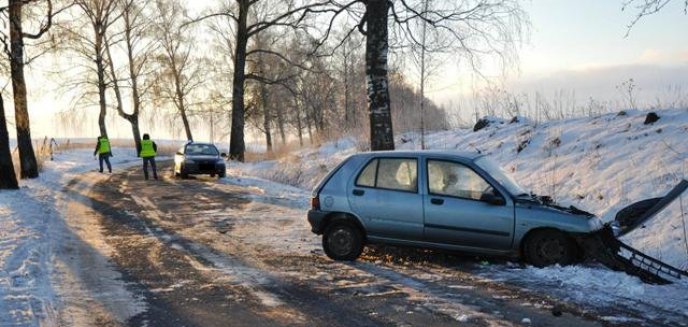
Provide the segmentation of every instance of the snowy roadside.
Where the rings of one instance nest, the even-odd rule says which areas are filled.
[[[480,150],[498,162],[527,188],[541,194],[554,194],[560,202],[579,206],[610,220],[619,209],[635,201],[664,195],[688,173],[688,147],[684,141],[688,136],[688,113],[684,110],[659,111],[661,119],[653,125],[643,125],[645,113],[631,110],[624,115],[610,114],[595,118],[579,118],[536,125],[523,120],[519,123],[497,122],[478,132],[463,129],[432,133],[426,137],[430,149],[455,149],[462,151]],[[563,300],[598,307],[623,305],[647,313],[648,317],[660,320],[665,318],[674,323],[688,320],[688,281],[666,286],[648,285],[633,277],[601,267],[551,267],[541,269],[510,264],[493,264],[478,268],[475,275],[484,280],[516,286],[528,291],[544,293]],[[247,182],[259,181],[260,193],[284,194],[286,186],[272,186],[263,179],[289,184],[299,188],[304,201],[308,201],[310,190],[319,179],[346,157],[358,151],[354,139],[343,139],[315,149],[305,149],[285,159],[244,164],[232,162],[229,175]],[[659,229],[649,229],[636,235],[630,234],[624,241],[638,247],[642,244],[651,245],[660,257],[679,267],[688,267],[684,236],[679,233],[685,214],[672,214]],[[295,221],[286,228],[264,228],[266,240],[284,249],[313,249],[318,247],[316,239],[309,232],[304,216],[308,203],[302,202],[301,213],[289,215]],[[612,323],[633,323],[633,317],[612,316],[603,318]],[[399,149],[415,149],[417,138],[408,135],[403,137],[411,141],[400,145]],[[299,193],[290,189],[292,195]],[[293,244],[300,239],[299,246]]]
[[[38,179],[21,182],[21,189],[17,191],[0,191],[0,326],[14,325],[31,326],[43,325],[54,326],[59,324],[58,310],[62,304],[62,299],[69,296],[70,290],[61,285],[66,274],[61,267],[56,266],[58,262],[64,261],[57,252],[57,248],[61,246],[69,228],[66,222],[68,197],[64,192],[64,188],[74,177],[97,169],[98,163],[93,157],[90,149],[80,149],[57,154],[54,161],[46,162],[43,171]],[[114,171],[140,163],[139,159],[132,155],[131,150],[114,148],[115,157],[111,158]],[[107,177],[107,174],[92,173],[94,183]]]

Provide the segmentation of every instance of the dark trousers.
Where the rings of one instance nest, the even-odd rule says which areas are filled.
[[[149,179],[148,168],[148,163],[150,162],[154,179],[158,179],[156,166],[155,157],[145,157],[147,158],[143,158],[143,166],[144,176],[147,181]]]
[[[99,170],[102,174],[103,170],[103,162],[105,161],[106,164],[109,172],[110,172],[111,174],[112,170],[111,164],[109,159],[110,155],[109,153],[104,153],[106,154],[99,154]]]

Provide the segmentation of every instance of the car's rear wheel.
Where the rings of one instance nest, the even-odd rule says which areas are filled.
[[[567,265],[575,262],[577,255],[577,251],[575,243],[565,234],[556,230],[542,230],[535,232],[525,240],[524,249],[524,256],[527,262],[538,267],[542,267],[556,264]]]
[[[359,228],[351,223],[344,221],[338,221],[330,224],[324,232],[322,242],[324,250],[327,256],[334,260],[347,261],[352,261],[358,258],[362,251],[364,246],[363,241],[363,235]]]
[[[226,172],[222,172],[218,173],[218,178],[225,178],[226,176]]]

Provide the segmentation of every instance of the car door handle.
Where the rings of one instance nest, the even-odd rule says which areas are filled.
[[[354,189],[352,193],[353,193],[353,195],[357,196],[361,196],[365,194],[365,191],[363,190],[358,189]]]
[[[443,205],[444,201],[444,199],[437,198],[433,198],[430,200],[431,204],[438,205]]]

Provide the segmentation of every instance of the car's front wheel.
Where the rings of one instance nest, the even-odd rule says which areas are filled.
[[[342,221],[338,222],[334,222],[328,226],[323,235],[322,243],[326,255],[332,259],[343,261],[353,261],[361,254],[364,246],[363,235],[358,227],[346,221]]]
[[[537,267],[542,267],[556,264],[565,265],[574,263],[577,258],[577,249],[573,240],[565,234],[556,230],[542,230],[536,232],[528,237],[525,241],[523,254],[527,262]]]

